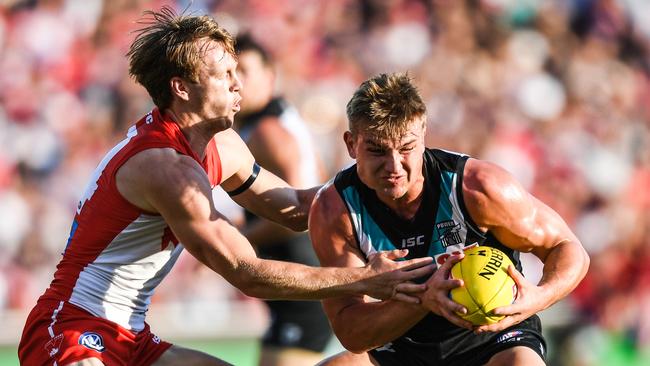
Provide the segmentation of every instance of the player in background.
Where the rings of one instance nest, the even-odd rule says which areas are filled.
[[[298,113],[282,96],[275,94],[275,74],[272,61],[267,51],[249,35],[239,35],[236,40],[235,47],[238,57],[238,74],[245,88],[241,90],[242,99],[241,110],[235,118],[235,128],[246,143],[256,161],[262,166],[296,188],[307,188],[323,183],[324,173],[308,129]],[[322,353],[331,339],[333,333],[319,301],[280,301],[266,301],[270,313],[271,323],[262,340],[260,366],[312,366],[323,358]],[[257,254],[262,258],[294,262],[314,266],[320,265],[306,233],[296,233],[279,225],[246,212],[247,221],[243,232],[256,249]]]
[[[309,219],[311,237],[322,266],[359,267],[364,265],[379,250],[409,248],[408,258],[434,256],[439,267],[427,281],[428,289],[422,296],[422,305],[405,304],[393,301],[373,301],[361,295],[345,296],[323,300],[324,307],[337,337],[348,350],[323,362],[327,365],[512,365],[531,366],[544,364],[546,349],[537,312],[550,306],[573,290],[587,271],[589,259],[580,242],[557,213],[524,190],[509,173],[496,165],[460,154],[424,147],[426,108],[408,76],[401,74],[381,74],[362,83],[346,106],[350,129],[343,135],[349,154],[357,164],[338,173],[332,182],[322,189],[315,200]],[[463,247],[486,244],[504,251],[514,263],[508,270],[518,286],[518,296],[512,305],[497,309],[494,314],[507,315],[499,323],[475,328],[456,314],[468,311],[448,297],[449,290],[462,285],[462,281],[448,278],[451,266],[461,260]],[[521,274],[518,252],[532,252],[544,262],[543,275],[538,285],[528,282]]]
[[[214,207],[211,190],[219,184],[241,205],[254,213],[296,230],[304,230],[315,189],[296,190],[274,175],[259,167],[239,135],[231,129],[235,113],[239,111],[241,83],[236,72],[237,65],[232,37],[209,16],[177,16],[171,8],[164,7],[160,12],[148,11],[128,54],[131,75],[147,89],[157,107],[129,129],[126,138],[112,149],[100,163],[79,203],[68,242],[51,284],[28,317],[18,349],[20,364],[29,366],[48,365],[222,365],[226,363],[212,356],[170,344],[153,335],[144,319],[155,288],[169,271],[183,248],[249,296],[286,299],[312,299],[366,293],[383,298],[412,299],[406,294],[426,287],[402,282],[431,272],[426,260],[397,262],[392,259],[404,256],[405,252],[388,252],[374,257],[370,264],[362,268],[319,268],[258,258],[250,244]]]

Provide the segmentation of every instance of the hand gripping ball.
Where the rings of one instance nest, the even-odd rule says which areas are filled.
[[[486,246],[476,246],[465,251],[465,257],[451,268],[451,278],[464,280],[464,286],[455,288],[450,291],[450,299],[466,307],[467,314],[459,316],[475,325],[480,325],[496,323],[504,317],[493,315],[492,311],[496,308],[508,305],[515,301],[517,293],[517,288],[514,281],[507,272],[507,267],[513,263],[501,250]]]

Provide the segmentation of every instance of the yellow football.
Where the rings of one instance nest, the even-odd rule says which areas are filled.
[[[508,265],[513,265],[508,256],[498,249],[486,246],[476,246],[465,251],[465,257],[451,268],[451,278],[464,280],[464,286],[455,288],[450,291],[450,296],[452,300],[466,307],[467,314],[459,316],[475,325],[491,324],[497,322],[504,317],[491,314],[495,308],[509,305],[516,299],[517,289],[515,282],[507,272]]]

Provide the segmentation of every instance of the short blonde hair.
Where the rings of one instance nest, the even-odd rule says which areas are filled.
[[[144,86],[156,105],[162,109],[169,107],[172,100],[172,95],[168,81],[173,77],[181,77],[197,82],[201,60],[210,44],[204,40],[213,40],[221,45],[225,51],[235,57],[233,37],[212,18],[208,16],[197,16],[177,15],[172,8],[165,6],[159,12],[153,11],[145,11],[143,17],[138,23],[145,26],[137,31],[137,35],[127,54],[129,58],[129,73],[139,83]]]
[[[392,74],[380,74],[363,82],[353,95],[347,105],[347,114],[350,131],[355,134],[362,130],[370,131],[381,138],[398,138],[404,134],[412,122],[426,115],[426,107],[417,89],[412,83],[410,77],[404,73],[394,73]]]

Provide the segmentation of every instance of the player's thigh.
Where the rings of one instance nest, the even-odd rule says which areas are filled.
[[[320,362],[315,366],[347,366],[351,365],[360,366],[366,366],[379,365],[369,354],[365,352],[361,354],[357,354],[347,351],[345,351],[330,357]]]
[[[152,366],[170,366],[181,365],[204,366],[232,366],[231,364],[219,359],[215,357],[199,351],[193,350],[175,345],[172,345],[169,349],[164,352],[158,360],[154,362]]]
[[[277,347],[270,347],[266,346],[262,348],[261,352],[259,366],[313,366],[323,359],[323,355],[320,353],[300,348],[289,347],[285,348]]]
[[[508,348],[493,355],[485,366],[544,366],[545,363],[541,357],[531,348],[524,346],[515,346],[517,347]]]

